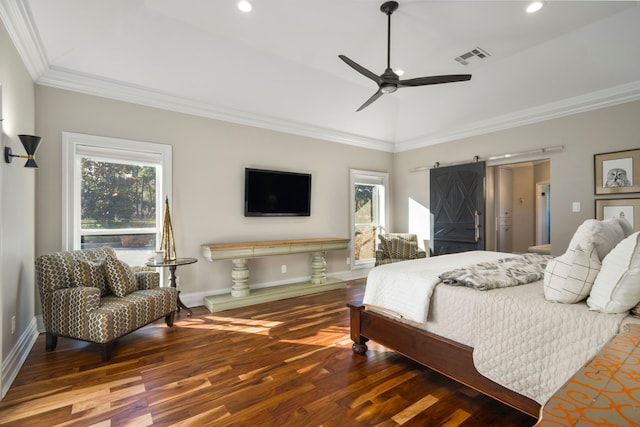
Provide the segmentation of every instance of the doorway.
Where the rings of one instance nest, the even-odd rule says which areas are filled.
[[[487,249],[511,253],[524,253],[529,251],[529,247],[544,244],[550,244],[550,191],[551,187],[549,158],[539,160],[497,165],[487,167],[487,216],[486,221]]]
[[[350,173],[351,223],[351,231],[353,238],[350,259],[351,269],[370,268],[374,266],[378,239],[378,234],[387,232],[388,202],[387,190],[388,186],[388,173],[382,172],[368,171],[351,169]]]
[[[551,195],[550,190],[551,186],[549,182],[540,182],[536,184],[536,245],[550,244],[550,213]]]

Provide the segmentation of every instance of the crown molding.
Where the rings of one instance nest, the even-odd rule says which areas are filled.
[[[439,134],[417,138],[401,142],[396,142],[394,152],[402,152],[461,139],[531,124],[562,117],[630,102],[640,100],[640,80],[634,82],[613,87],[570,98],[536,107],[496,117],[488,120],[475,122],[466,127]]]
[[[190,99],[140,86],[133,85],[53,67],[37,80],[38,84],[55,88],[138,104],[160,109],[182,113],[297,135],[370,149],[389,152],[393,151],[393,143],[368,138],[311,125],[247,112]]]
[[[0,17],[6,29],[26,67],[33,80],[35,81],[48,70],[48,61],[45,54],[36,29],[32,23],[31,13],[26,2],[15,0],[0,0]]]
[[[517,127],[634,101],[640,100],[640,80],[635,82],[597,91],[532,108],[511,113],[486,120],[472,123],[467,126],[438,134],[425,136],[405,141],[390,142],[367,138],[339,131],[242,111],[181,97],[155,90],[61,69],[51,69],[38,79],[38,84],[71,91],[138,104],[161,109],[292,134],[375,150],[389,152],[401,152]]]

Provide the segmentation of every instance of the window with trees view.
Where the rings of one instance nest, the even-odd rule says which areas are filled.
[[[131,265],[143,265],[159,244],[162,222],[164,195],[169,196],[171,155],[170,147],[165,145],[66,133],[63,139],[64,157],[71,167],[65,167],[67,184],[65,198],[68,214],[65,219],[66,231],[66,249],[80,249],[105,246],[111,246],[116,250],[118,257]]]
[[[386,173],[352,170],[351,175],[352,224],[353,246],[351,255],[353,268],[368,267],[375,262],[375,252],[377,245],[377,237],[379,233],[384,233],[387,227],[386,220],[388,210],[386,192],[388,178]]]

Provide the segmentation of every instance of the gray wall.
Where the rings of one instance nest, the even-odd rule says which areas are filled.
[[[36,119],[38,129],[47,142],[41,149],[38,160],[40,167],[37,183],[36,254],[61,250],[61,135],[64,131],[167,144],[173,146],[173,199],[171,209],[172,221],[178,257],[198,257],[198,264],[178,269],[183,299],[202,305],[202,296],[231,289],[231,261],[208,262],[200,256],[200,244],[314,237],[350,237],[349,194],[349,168],[390,172],[393,154],[388,153],[156,109],[37,85],[36,90]],[[243,214],[244,167],[260,167],[312,173],[312,213],[310,217],[281,218],[245,218]],[[250,259],[250,283],[254,285],[274,284],[310,276],[310,254]],[[348,251],[329,251],[327,258],[327,272],[342,272],[350,270],[346,262]],[[287,274],[281,273],[281,264],[287,264]]]
[[[2,370],[0,385],[2,396],[19,368],[20,351],[16,351],[17,346],[29,347],[35,329],[34,306],[35,295],[33,266],[34,254],[35,181],[38,170],[24,167],[25,159],[14,159],[13,163],[7,165],[1,157],[0,164],[0,213],[1,221],[0,230],[0,363]],[[1,150],[8,146],[12,148],[14,154],[26,154],[17,134],[33,134],[35,125],[34,100],[34,85],[13,44],[3,25],[0,23],[0,84],[2,88],[2,123]],[[15,316],[16,331],[11,333],[11,319]]]
[[[392,187],[393,192],[394,226],[396,230],[412,230],[408,220],[407,200],[412,199],[429,208],[429,171],[411,172],[413,168],[432,165],[438,160],[441,164],[470,160],[476,155],[485,158],[495,155],[517,152],[552,146],[563,145],[565,151],[512,159],[501,163],[550,158],[550,179],[552,186],[551,223],[552,254],[556,255],[563,254],[575,229],[586,219],[594,217],[594,154],[640,148],[640,101],[628,103],[573,115],[515,128],[395,154]],[[571,202],[581,202],[582,211],[577,213],[571,211]]]

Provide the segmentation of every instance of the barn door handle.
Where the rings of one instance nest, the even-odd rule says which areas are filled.
[[[474,213],[474,220],[475,224],[474,225],[475,236],[475,240],[477,243],[480,239],[480,215],[479,211],[475,210]]]

